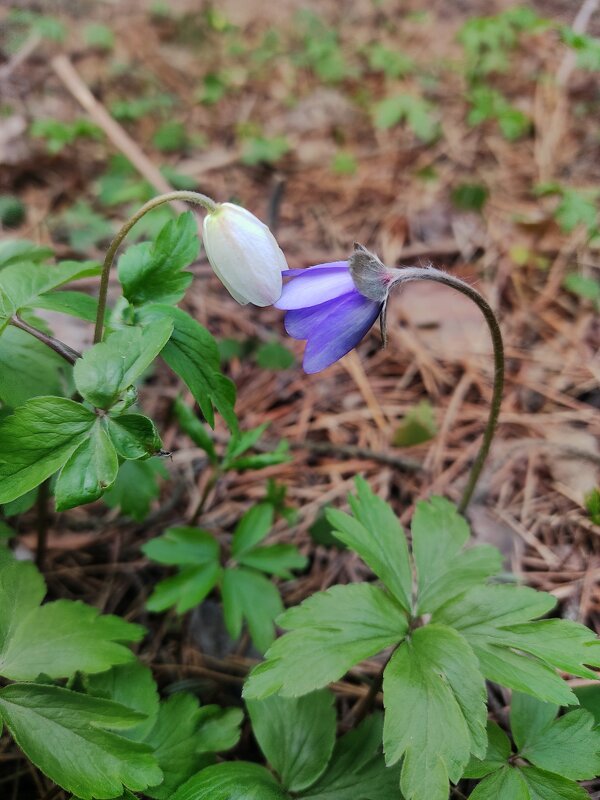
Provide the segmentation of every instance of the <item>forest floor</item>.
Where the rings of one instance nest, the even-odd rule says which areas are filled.
[[[508,572],[560,599],[560,613],[600,631],[600,496],[592,494],[600,484],[600,242],[597,205],[600,187],[600,72],[582,68],[561,38],[559,24],[572,25],[579,5],[541,0],[528,6],[553,24],[498,23],[482,37],[472,20],[511,8],[502,1],[421,2],[244,2],[230,0],[214,5],[191,3],[17,3],[18,11],[0,10],[4,61],[0,66],[0,195],[18,195],[27,211],[21,224],[0,234],[51,245],[62,258],[98,258],[128,210],[171,185],[192,186],[220,201],[239,200],[273,228],[292,268],[345,258],[358,240],[390,265],[433,263],[473,283],[499,314],[507,356],[506,385],[498,432],[468,515],[475,539],[499,546]],[[410,286],[390,299],[386,350],[376,329],[345,359],[318,376],[302,373],[302,344],[286,338],[279,310],[236,306],[200,257],[185,307],[223,343],[224,370],[238,386],[237,412],[244,430],[268,422],[265,445],[287,439],[293,459],[265,470],[227,475],[207,492],[201,526],[227,535],[248,505],[264,497],[267,477],[287,487],[287,504],[298,511],[294,524],[279,520],[274,539],[295,542],[310,559],[307,571],[281,586],[285,604],[296,603],[315,590],[359,579],[366,569],[352,554],[317,542],[324,506],[343,507],[357,472],[409,522],[416,501],[435,493],[458,501],[485,426],[493,379],[490,338],[478,308],[435,283]],[[244,648],[199,649],[199,628],[209,625],[208,615],[150,617],[143,604],[160,572],[143,557],[139,546],[171,525],[190,522],[210,480],[203,453],[181,432],[169,409],[182,387],[164,370],[141,391],[141,407],[160,424],[169,473],[147,519],[137,523],[100,503],[50,517],[45,573],[52,596],[80,599],[153,628],[139,654],[164,682],[201,685],[211,701],[232,702],[253,659]],[[291,352],[288,365],[260,367],[259,346],[277,341]],[[56,317],[55,332],[78,350],[91,341],[90,327],[68,327]],[[35,549],[35,511],[13,520],[23,548]],[[344,704],[364,691],[357,676],[335,686]],[[0,774],[21,756],[0,747]],[[99,102],[90,116],[80,102],[88,89]],[[587,33],[600,33],[600,10],[587,23]],[[226,428],[218,421],[214,439],[223,442]]]

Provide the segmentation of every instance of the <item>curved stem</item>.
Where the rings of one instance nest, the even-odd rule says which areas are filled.
[[[118,249],[123,240],[134,225],[148,212],[165,203],[180,200],[196,205],[200,205],[209,211],[214,211],[217,205],[211,198],[200,193],[182,190],[166,193],[153,198],[140,208],[121,228],[110,244],[104,260],[101,276],[94,336],[94,344],[102,341],[104,316],[106,309],[108,286],[111,267]]]
[[[69,364],[74,365],[77,360],[81,358],[81,354],[64,343],[32,326],[17,316],[15,315],[9,320],[11,325],[28,333],[53,350],[67,361]]]
[[[400,284],[405,282],[417,280],[428,280],[448,285],[470,298],[480,309],[485,319],[489,329],[492,341],[495,367],[491,405],[482,444],[471,468],[468,480],[458,507],[460,512],[464,513],[472,497],[473,493],[489,451],[497,425],[500,412],[504,383],[504,372],[505,364],[503,343],[501,331],[496,317],[491,307],[483,297],[472,287],[467,283],[456,277],[435,268],[416,268],[408,267],[398,269],[396,282]]]

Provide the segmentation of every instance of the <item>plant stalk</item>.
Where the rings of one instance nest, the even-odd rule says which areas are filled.
[[[15,315],[11,319],[9,324],[28,333],[53,350],[68,362],[69,364],[74,365],[81,356],[80,353],[59,340],[39,330]]]
[[[106,309],[108,288],[110,272],[117,250],[124,239],[133,226],[148,212],[165,203],[180,200],[196,205],[201,205],[209,212],[214,211],[217,205],[212,199],[203,194],[191,191],[180,190],[163,194],[153,198],[141,207],[121,228],[110,244],[104,260],[101,276],[94,336],[94,344],[102,341],[104,317]]]

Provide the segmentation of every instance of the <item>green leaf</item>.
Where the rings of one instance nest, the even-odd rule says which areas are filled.
[[[486,777],[470,795],[469,800],[531,800],[531,796],[526,782],[521,774],[520,770],[516,770],[506,766]]]
[[[219,556],[219,543],[208,531],[192,527],[181,526],[170,528],[160,537],[155,538],[144,544],[141,549],[150,558],[160,563],[170,565],[199,565],[218,560]]]
[[[463,778],[481,778],[506,766],[512,752],[510,740],[504,731],[494,722],[488,721],[487,728],[488,744],[485,756],[481,759],[473,756],[463,774]]]
[[[59,687],[16,683],[0,689],[0,710],[5,722],[16,742],[30,760],[54,782],[83,800],[110,798],[120,795],[126,787],[134,791],[143,791],[147,786],[158,783],[162,776],[150,747],[127,739],[114,733],[115,729],[132,727],[141,721],[141,715],[111,701],[95,698]]]
[[[103,497],[104,502],[111,508],[119,507],[123,515],[129,516],[137,522],[143,521],[148,515],[152,501],[159,496],[158,478],[168,478],[169,474],[162,463],[157,458],[145,461],[126,461],[120,467],[116,480],[111,489],[106,492]]]
[[[400,607],[382,590],[369,583],[333,587],[324,592],[315,593],[298,606],[290,609],[278,620],[278,624],[291,632],[276,640],[266,655],[266,661],[253,669],[244,687],[244,696],[248,698],[261,698],[277,692],[285,696],[300,696],[337,680],[356,664],[390,646],[398,644],[406,635],[408,622]],[[306,662],[310,652],[310,667]]]
[[[298,552],[297,548],[290,544],[281,543],[268,546],[255,548],[238,559],[240,564],[288,580],[292,578],[291,570],[300,570],[306,567],[308,559]]]
[[[189,388],[210,426],[214,428],[214,416],[213,405],[220,412],[231,431],[237,431],[237,418],[234,411],[235,397],[235,386],[220,371],[220,362],[218,350],[215,340],[207,330],[180,309],[165,305],[154,305],[140,309],[140,316],[145,322],[155,324],[156,320],[166,317],[172,321],[174,326],[171,338],[164,348],[161,355],[172,370],[180,376]]]
[[[258,136],[251,136],[246,138],[243,144],[241,158],[242,163],[251,166],[259,164],[273,164],[280,160],[290,149],[290,145],[285,136],[276,136],[272,137]]]
[[[240,727],[244,717],[243,710],[236,708],[222,708],[216,705],[208,705],[200,708],[200,725],[196,742],[197,751],[201,753],[226,751],[236,746],[240,738]]]
[[[18,239],[20,240],[6,240],[0,243],[0,269],[3,269],[9,265],[24,262],[38,263],[44,261],[53,256],[53,251],[51,248],[40,246],[31,241]]]
[[[487,545],[482,545],[463,549],[469,538],[469,527],[454,505],[442,497],[433,497],[430,501],[418,503],[411,524],[413,551],[418,577],[418,591],[417,614],[434,612],[447,601],[501,570],[501,555],[497,549]]]
[[[172,796],[171,800],[289,800],[289,797],[278,784],[275,779],[265,768],[253,763],[239,761],[222,763],[204,769],[186,783]]]
[[[399,447],[408,447],[420,444],[430,440],[436,435],[437,431],[433,408],[428,401],[424,400],[417,405],[408,410],[408,411],[399,427],[395,430],[392,441],[393,445]]]
[[[119,467],[117,453],[107,433],[103,422],[97,418],[88,435],[71,455],[61,470],[55,489],[56,510],[62,511],[97,500],[115,481]]]
[[[9,325],[0,335],[0,401],[11,408],[24,404],[27,400],[40,395],[62,395],[67,382],[64,378],[71,373],[71,367],[57,354],[26,332]]]
[[[590,233],[597,229],[599,224],[599,210],[596,201],[596,195],[573,189],[563,189],[561,193],[562,197],[555,213],[556,220],[564,232],[571,232],[581,225],[585,227]]]
[[[149,796],[158,800],[169,800],[175,791],[180,786],[202,767],[205,756],[198,754],[198,729],[201,711],[198,701],[193,695],[186,693],[176,693],[161,704],[154,727],[145,740],[154,750],[155,756],[164,776],[163,782],[145,791]]]
[[[120,395],[139,378],[154,360],[164,347],[170,336],[173,329],[172,323],[166,319],[159,319],[146,328],[130,327],[115,331],[106,340],[95,345],[74,365],[74,376],[77,389],[85,399],[99,408],[108,409],[118,400]]]
[[[375,714],[365,719],[356,729],[346,734],[337,741],[328,767],[318,780],[301,794],[304,800],[388,800],[399,797],[398,787],[400,770],[398,766],[386,767],[381,748],[383,720],[381,714]]]
[[[273,525],[274,509],[271,503],[259,503],[248,510],[242,517],[237,525],[233,535],[231,552],[233,557],[237,559],[254,549],[269,533]]]
[[[278,371],[287,369],[294,365],[295,361],[294,355],[288,348],[276,341],[261,344],[256,351],[255,356],[257,364],[262,368]]]
[[[144,715],[145,719],[129,729],[122,732],[123,737],[137,741],[143,741],[155,724],[159,708],[159,697],[156,685],[150,669],[138,661],[116,666],[109,670],[86,677],[87,690],[89,694],[113,701],[132,710]]]
[[[213,440],[202,423],[191,408],[187,405],[179,397],[175,399],[174,407],[175,413],[183,431],[189,436],[196,445],[206,452],[211,464],[217,465],[219,460],[215,448]]]
[[[412,575],[406,538],[403,529],[390,506],[374,494],[365,480],[357,476],[355,482],[357,489],[357,497],[348,497],[354,517],[333,509],[326,509],[326,516],[333,528],[334,536],[355,551],[379,578],[407,612],[411,609]]]
[[[544,701],[566,706],[575,702],[574,695],[552,666],[535,657],[514,651],[510,641],[517,641],[517,634],[510,634],[505,628],[545,614],[555,606],[557,600],[550,595],[529,588],[506,585],[473,587],[463,595],[449,602],[435,613],[433,619],[456,629],[464,635],[478,657],[483,674],[490,680],[513,689],[533,695]],[[527,644],[524,635],[522,643]]]
[[[528,800],[589,800],[589,795],[586,790],[564,777],[546,772],[533,767],[521,767],[518,772],[528,786],[529,794],[523,796]],[[520,800],[513,795],[506,795],[506,800]]]
[[[574,688],[574,693],[578,699],[580,706],[586,709],[592,713],[596,721],[596,724],[600,724],[600,683],[596,683],[592,685],[578,687]]]
[[[185,567],[175,575],[161,581],[156,585],[152,594],[147,600],[147,608],[153,612],[161,612],[174,605],[177,613],[182,614],[201,603],[219,581],[222,571],[218,562],[214,561],[198,566]]]
[[[574,710],[559,718],[548,721],[548,710],[534,711],[531,728],[526,734],[526,739],[519,744],[519,754],[540,769],[575,780],[593,779],[600,774],[600,730],[596,729],[594,717],[591,713],[583,709]],[[555,706],[549,706],[555,716],[557,710]],[[523,718],[521,727],[525,727],[527,723]],[[538,715],[546,713],[541,721]],[[524,733],[519,730],[521,740]]]
[[[386,764],[394,764],[403,757],[400,787],[409,800],[448,800],[448,780],[457,783],[466,767],[471,752],[482,757],[486,750],[486,696],[485,683],[476,658],[463,637],[455,631],[436,625],[428,625],[418,629],[396,650],[384,672],[384,694],[385,716],[383,740]]]
[[[145,242],[128,248],[118,261],[118,276],[123,288],[123,294],[131,304],[136,306],[152,303],[176,304],[182,299],[193,278],[191,273],[181,271],[198,258],[199,245],[197,221],[193,213],[189,211],[170,221],[163,227],[153,243]]]
[[[81,291],[52,291],[43,295],[36,300],[35,307],[38,309],[44,309],[66,314],[91,322],[95,322],[97,311],[97,299]]]
[[[38,397],[28,401],[11,415],[0,420],[0,503],[7,503],[34,488],[63,466],[81,443],[88,435],[96,420],[96,416],[82,405],[71,400],[57,397]]]
[[[431,142],[439,135],[439,125],[433,113],[433,106],[422,98],[409,95],[399,95],[383,99],[376,104],[373,111],[375,128],[384,129],[392,128],[402,121],[406,121],[408,125],[416,136],[424,142]]]
[[[15,625],[0,644],[0,674],[13,680],[34,680],[41,672],[52,678],[68,677],[79,671],[91,673],[104,671],[114,665],[130,662],[134,657],[130,650],[121,643],[128,641],[138,641],[144,634],[144,629],[111,615],[100,615],[97,609],[79,602],[60,600],[42,605],[38,605],[23,617],[19,617]],[[0,579],[4,584],[4,574],[7,567],[3,567],[0,572]]]
[[[513,690],[511,699],[510,718],[511,731],[516,745],[520,750],[526,747],[529,741],[538,739],[540,734],[550,725],[557,715],[559,708],[554,704],[542,702],[536,698]]]
[[[245,568],[224,569],[221,587],[225,624],[230,635],[234,640],[240,636],[244,619],[246,620],[251,639],[259,652],[265,652],[275,638],[275,630],[274,619],[284,610],[278,588],[261,574]]]
[[[3,650],[23,620],[40,605],[46,593],[46,586],[42,576],[33,564],[24,562],[11,561],[0,564],[0,641]]]
[[[116,451],[123,458],[129,460],[136,460],[142,458],[147,458],[160,452],[162,444],[159,434],[152,420],[140,414],[125,414],[107,418],[108,433]]]
[[[0,331],[5,327],[12,316],[27,308],[35,308],[37,299],[45,293],[59,286],[80,278],[94,276],[99,274],[99,266],[94,262],[80,262],[69,261],[53,266],[37,263],[25,263],[15,262],[3,268],[2,273],[2,284],[0,288]]]
[[[325,689],[299,698],[272,697],[248,702],[248,708],[252,722],[253,732],[261,749],[270,765],[278,774],[284,787],[289,791],[298,792],[306,789],[314,783],[324,771],[332,754],[336,735],[336,717],[333,694]]]

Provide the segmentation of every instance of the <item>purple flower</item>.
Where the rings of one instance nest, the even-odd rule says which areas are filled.
[[[287,310],[284,323],[287,333],[293,338],[307,341],[303,363],[304,371],[309,374],[319,372],[341,358],[356,346],[367,333],[382,311],[384,300],[369,299],[358,291],[353,280],[347,261],[338,261],[301,269],[283,271],[283,277],[293,278],[284,285],[280,299],[274,304],[277,308]]]

